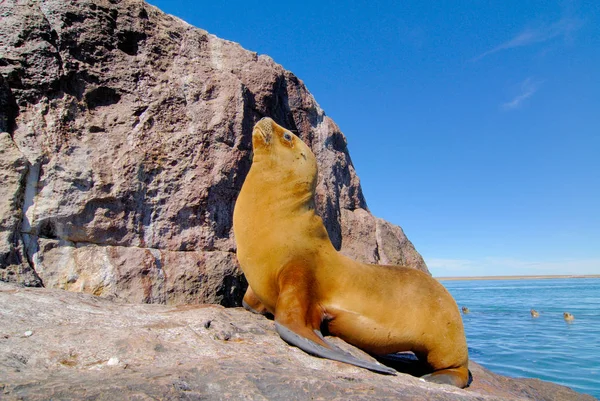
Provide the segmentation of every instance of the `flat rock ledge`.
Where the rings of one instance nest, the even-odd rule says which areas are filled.
[[[514,379],[494,374],[474,362],[470,365],[475,379],[470,388],[462,390],[448,386],[431,384],[409,375],[385,376],[344,364],[314,357],[284,343],[275,332],[272,321],[239,308],[227,308],[215,305],[174,306],[119,303],[92,295],[40,288],[26,288],[0,282],[0,400],[111,400],[118,399],[141,400],[376,400],[595,400],[590,396],[580,394],[566,387],[534,379]],[[337,340],[337,345],[355,354],[361,352]]]

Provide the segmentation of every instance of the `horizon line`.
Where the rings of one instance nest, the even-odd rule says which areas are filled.
[[[432,276],[436,279],[440,281],[479,280],[508,280],[531,279],[546,279],[569,278],[600,278],[600,274],[556,274],[554,275],[501,275],[479,276],[456,276],[438,277]]]

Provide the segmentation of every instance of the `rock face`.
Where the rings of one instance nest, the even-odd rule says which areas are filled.
[[[325,115],[301,81],[268,57],[244,50],[238,44],[222,40],[138,0],[103,0],[67,2],[60,0],[17,1],[7,0],[0,3],[0,105],[0,172],[3,183],[0,203],[0,280],[92,293],[134,302],[161,303],[204,302],[237,305],[246,285],[236,263],[232,223],[234,202],[251,163],[251,128],[262,116],[268,116],[300,135],[312,148],[319,162],[318,213],[322,216],[334,245],[350,256],[372,263],[405,264],[427,271],[426,265],[400,228],[370,215],[342,133],[333,121]]]
[[[532,379],[515,379],[499,376],[472,362],[470,366],[474,379],[470,387],[464,390],[425,382],[409,375],[385,376],[342,363],[313,357],[283,342],[275,332],[273,322],[239,308],[225,308],[215,305],[179,306],[124,304],[88,295],[56,290],[17,287],[11,284],[0,283],[0,395],[3,400],[93,399],[98,400],[131,399],[242,400],[480,400],[592,401],[593,397],[577,393],[563,386]],[[363,358],[371,358],[343,342],[335,341],[336,345]]]

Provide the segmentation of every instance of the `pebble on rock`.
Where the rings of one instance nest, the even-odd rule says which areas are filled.
[[[108,360],[107,365],[108,366],[115,366],[119,365],[120,362],[118,358],[116,357],[112,357]]]

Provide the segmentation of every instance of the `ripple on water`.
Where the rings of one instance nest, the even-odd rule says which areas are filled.
[[[600,297],[600,279],[588,279],[499,280],[495,281],[449,281],[443,283],[455,298],[459,306],[467,306],[471,312],[463,318],[471,358],[495,372],[509,376],[537,378],[558,383],[600,398]],[[576,319],[569,323],[564,320],[562,312],[571,312]],[[537,318],[531,318],[530,308],[536,309],[541,315]]]

